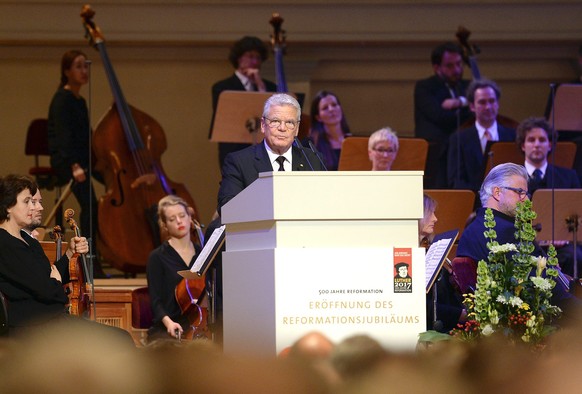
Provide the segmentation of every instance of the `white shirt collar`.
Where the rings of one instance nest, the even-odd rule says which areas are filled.
[[[247,77],[239,71],[237,70],[235,70],[235,74],[239,79],[247,91],[253,90],[251,89],[252,83],[248,77]]]
[[[537,167],[534,166],[526,161],[524,165],[529,176],[532,177],[533,177],[533,173],[536,169]],[[544,176],[545,176],[548,164],[547,160],[546,160],[543,165],[539,168],[541,172],[541,177],[544,178]]]
[[[285,157],[284,167],[285,171],[292,171],[292,146],[282,155],[275,153],[268,145],[265,140],[263,142],[267,152],[269,159],[274,171],[278,171],[279,165],[276,159],[280,156]]]
[[[487,129],[482,126],[476,121],[475,124],[477,130],[479,135],[479,139],[482,140],[485,132],[487,130],[490,132],[491,136],[491,141],[499,141],[499,137],[496,120],[488,129],[487,127]]]

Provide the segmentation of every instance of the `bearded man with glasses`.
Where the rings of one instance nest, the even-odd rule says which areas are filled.
[[[493,168],[486,177],[479,192],[482,208],[477,209],[475,219],[465,228],[459,242],[457,253],[457,257],[468,257],[476,263],[482,260],[487,261],[489,252],[487,245],[488,239],[483,235],[486,230],[485,223],[485,210],[491,207],[496,224],[494,229],[497,235],[496,241],[501,245],[508,243],[517,244],[515,234],[516,230],[514,226],[517,203],[522,202],[529,198],[527,191],[528,183],[528,175],[524,166],[511,163],[504,163]],[[568,292],[568,283],[561,271],[553,291],[552,303],[562,308],[565,312],[564,316],[579,324],[582,317],[582,303]],[[541,248],[538,243],[534,242],[535,249],[531,256],[545,256],[545,252]],[[472,284],[473,289],[476,284]]]

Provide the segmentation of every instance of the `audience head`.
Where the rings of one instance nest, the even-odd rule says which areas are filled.
[[[434,226],[438,220],[435,213],[437,206],[437,202],[433,198],[426,194],[423,194],[423,205],[424,211],[423,218],[419,220],[419,235],[421,243],[425,240],[430,242],[434,236]]]
[[[547,121],[543,118],[530,117],[521,122],[518,126],[516,132],[516,142],[519,147],[524,153],[526,162],[538,168],[542,166],[547,160],[548,155],[551,151],[553,138],[557,137],[553,129]]]
[[[459,46],[451,42],[448,42],[435,47],[431,54],[431,62],[435,73],[449,84],[455,84],[462,79],[463,73],[463,66],[462,51]]]
[[[37,192],[38,188],[35,182],[27,176],[23,176],[13,174],[0,178],[0,224],[11,220],[13,211],[19,215],[13,220],[20,221],[28,221],[25,224],[17,223],[22,228],[31,224],[31,219],[26,219],[29,211],[34,210],[33,197]]]
[[[185,234],[188,234],[192,226],[192,220],[191,216],[193,212],[185,200],[175,195],[168,195],[162,198],[161,198],[158,204],[158,223],[160,227],[167,235],[179,237]]]
[[[268,51],[266,46],[263,41],[256,37],[250,36],[246,36],[235,42],[231,48],[229,55],[229,60],[235,69],[256,68],[260,68],[261,64],[268,58]]]
[[[514,217],[517,203],[528,199],[527,193],[528,187],[527,181],[528,175],[525,167],[512,163],[504,163],[493,168],[485,178],[480,190],[480,199],[483,207],[495,209],[507,215]]]
[[[80,85],[86,83],[88,80],[88,66],[86,62],[87,58],[84,52],[77,50],[69,50],[63,54],[61,61],[61,78],[60,87],[63,87],[68,84],[72,83],[76,83]]]
[[[367,335],[354,335],[343,340],[335,347],[331,355],[331,361],[332,365],[344,381],[363,377],[367,374],[371,373],[384,361],[388,358],[388,354],[384,348],[374,339]]]
[[[372,163],[372,171],[385,171],[390,170],[398,152],[399,146],[398,138],[395,132],[390,127],[386,127],[372,133],[368,142],[368,150],[369,158]]]
[[[330,339],[320,332],[315,331],[306,334],[297,340],[290,348],[288,356],[295,359],[307,361],[315,361],[329,358],[333,350],[335,345]]]
[[[494,81],[485,78],[472,81],[467,89],[466,96],[470,106],[471,111],[475,113],[476,120],[484,127],[489,127],[493,125],[497,118],[499,106],[499,101],[501,94],[500,89]]]
[[[301,107],[295,98],[287,94],[282,93],[272,95],[266,100],[263,111],[261,126],[261,130],[270,149],[276,153],[282,155],[291,147],[298,132],[301,113]]]

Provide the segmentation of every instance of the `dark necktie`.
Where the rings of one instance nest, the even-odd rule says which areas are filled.
[[[533,177],[533,181],[537,184],[539,185],[542,181],[542,173],[540,169],[535,169],[532,175]]]
[[[276,158],[277,163],[278,161],[279,167],[278,171],[285,171],[284,167],[285,157],[281,156],[280,156]]]

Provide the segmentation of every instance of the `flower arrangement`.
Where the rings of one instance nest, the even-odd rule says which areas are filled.
[[[515,237],[518,243],[501,245],[496,241],[495,222],[491,209],[486,209],[485,220],[486,230],[483,235],[489,240],[487,244],[489,250],[488,261],[478,261],[476,293],[464,295],[464,304],[467,310],[469,320],[452,331],[453,336],[466,340],[473,340],[480,337],[486,337],[496,334],[502,334],[514,343],[524,342],[534,345],[540,345],[545,337],[555,329],[550,323],[561,315],[561,309],[550,304],[550,300],[555,283],[554,279],[558,276],[556,252],[554,247],[550,245],[547,257],[533,257],[535,233],[531,222],[537,215],[531,210],[531,201],[527,200],[517,204],[515,225],[516,229]]]

